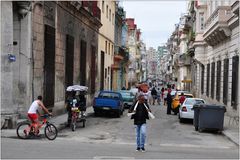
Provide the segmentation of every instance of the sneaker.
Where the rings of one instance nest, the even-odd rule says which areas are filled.
[[[141,151],[144,152],[145,152],[145,148],[141,148]]]
[[[136,150],[136,151],[140,151],[140,150],[139,146]]]

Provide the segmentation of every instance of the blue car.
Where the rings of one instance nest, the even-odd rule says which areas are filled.
[[[122,95],[118,92],[110,91],[100,91],[97,96],[97,97],[94,98],[93,103],[93,107],[95,115],[95,116],[99,116],[101,112],[105,111],[106,112],[113,112],[115,113],[117,117],[119,117],[123,114],[124,108]]]

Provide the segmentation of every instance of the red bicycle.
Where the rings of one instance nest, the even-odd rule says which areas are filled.
[[[39,124],[38,122],[39,129],[36,130],[33,123],[29,122],[30,121],[20,123],[17,127],[16,132],[17,132],[17,136],[22,139],[29,139],[29,138],[38,136],[40,132],[40,128],[42,128],[42,126],[46,124],[45,128],[44,129],[44,133],[46,138],[50,140],[54,140],[57,137],[58,131],[55,125],[49,122],[47,118],[50,117],[48,114],[44,114],[43,116],[42,114],[43,119]]]

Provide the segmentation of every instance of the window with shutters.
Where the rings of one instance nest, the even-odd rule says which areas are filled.
[[[43,95],[43,101],[44,105],[48,108],[52,108],[54,106],[55,84],[55,41],[56,35],[55,28],[52,27],[48,25],[45,25],[44,38],[44,76]]]
[[[220,96],[221,88],[220,83],[221,85],[221,61],[219,61],[221,60],[217,61],[217,75],[216,79],[217,77],[216,82],[216,98],[219,102],[220,100]]]
[[[237,110],[238,94],[239,94],[238,91],[238,87],[239,83],[238,79],[239,71],[239,56],[234,56],[232,59],[233,63],[232,61],[232,89],[231,100],[231,104],[235,110],[236,108]]]
[[[86,85],[86,59],[87,61],[86,56],[87,56],[86,51],[87,46],[85,45],[87,45],[85,41],[81,40],[81,44],[80,55],[80,85]]]
[[[211,67],[211,98],[214,98],[214,94],[215,80],[215,62],[212,62]]]
[[[206,91],[206,95],[209,96],[209,90],[210,76],[210,64],[207,64],[207,82]]]
[[[74,67],[74,37],[70,36],[71,35],[66,35],[66,45],[65,62],[65,87],[67,88],[69,86],[73,85],[73,77],[74,73],[73,75]],[[67,94],[66,93],[65,98],[67,98]]]
[[[95,93],[95,86],[96,72],[96,48],[95,46],[91,46],[91,55],[92,53],[91,58],[91,83],[90,87],[91,85],[91,90],[90,90],[92,94]]]
[[[229,63],[229,59],[224,59],[224,63],[223,78],[223,103],[226,104],[227,104],[228,98],[228,75]]]
[[[203,95],[204,91],[204,78],[205,66],[203,65],[200,67],[202,68],[201,75],[201,92]]]

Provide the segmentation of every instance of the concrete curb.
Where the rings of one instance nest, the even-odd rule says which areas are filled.
[[[228,132],[226,131],[222,131],[222,134],[226,137],[232,142],[238,146],[239,146],[239,142],[238,139],[233,136]]]

